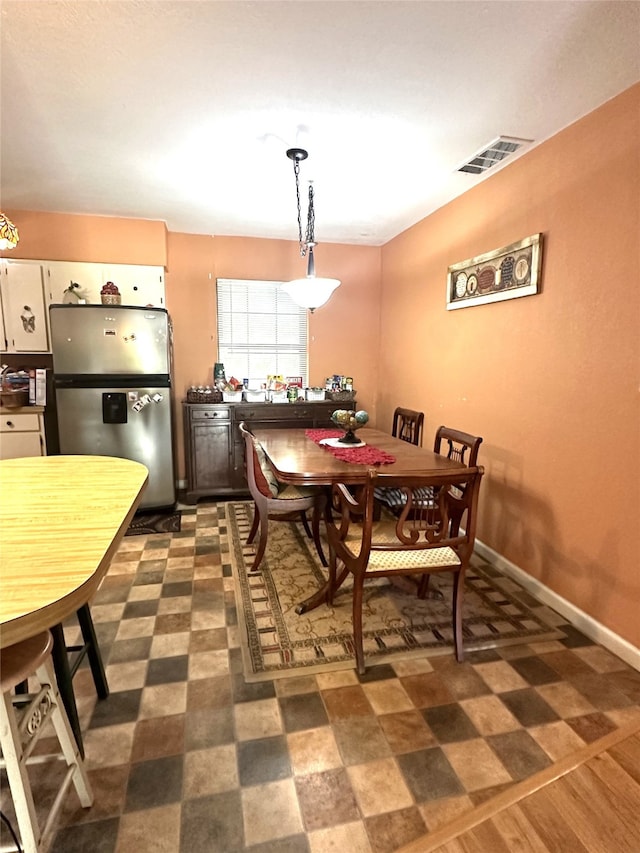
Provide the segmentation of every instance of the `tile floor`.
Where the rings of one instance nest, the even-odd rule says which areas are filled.
[[[640,704],[640,674],[569,626],[565,640],[470,654],[462,665],[448,656],[375,666],[361,679],[351,670],[248,684],[243,680],[230,559],[226,542],[225,502],[210,502],[183,510],[181,533],[125,537],[92,607],[111,690],[109,699],[97,702],[89,671],[81,670],[74,680],[85,738],[86,758],[97,802],[84,812],[71,792],[52,849],[53,853],[329,853],[388,853],[629,720]]]

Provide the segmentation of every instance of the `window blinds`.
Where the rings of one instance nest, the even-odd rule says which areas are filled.
[[[281,282],[251,280],[217,279],[218,349],[218,360],[224,364],[227,377],[234,376],[239,379],[249,378],[251,387],[258,387],[268,375],[303,376],[303,386],[308,385],[308,320],[306,310],[296,305],[280,286]]]

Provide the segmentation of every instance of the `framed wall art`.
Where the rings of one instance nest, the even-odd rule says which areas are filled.
[[[447,310],[467,307],[536,294],[539,290],[541,281],[542,234],[536,234],[510,245],[449,266],[447,276]]]

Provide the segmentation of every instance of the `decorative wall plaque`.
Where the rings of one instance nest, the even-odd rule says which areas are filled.
[[[449,266],[447,276],[447,310],[455,309],[536,294],[539,290],[541,271],[542,249],[542,234],[535,234],[516,243]]]

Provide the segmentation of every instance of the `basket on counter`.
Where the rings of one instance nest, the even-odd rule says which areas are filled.
[[[120,294],[101,294],[101,303],[104,305],[120,305],[122,298]]]
[[[208,392],[193,390],[187,390],[187,403],[221,403],[223,400],[222,393],[216,390]]]
[[[17,408],[29,405],[29,391],[26,389],[16,389],[14,390],[2,390],[0,395],[1,405],[8,408]]]
[[[327,389],[326,394],[328,399],[337,402],[342,402],[351,401],[355,400],[356,392],[352,390],[328,391]]]

